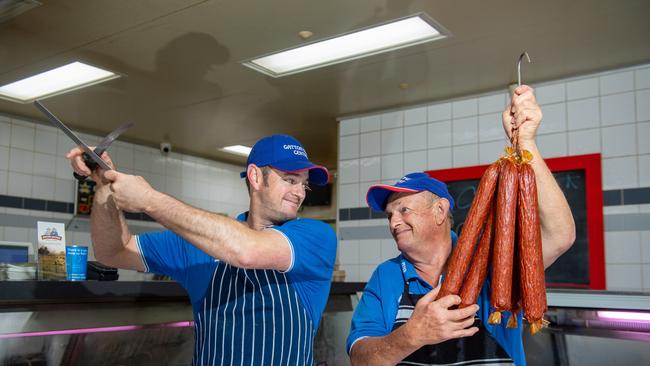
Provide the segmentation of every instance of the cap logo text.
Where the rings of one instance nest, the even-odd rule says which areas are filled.
[[[294,155],[301,155],[307,158],[307,154],[303,147],[302,146],[289,144],[282,145],[284,150],[292,150]]]

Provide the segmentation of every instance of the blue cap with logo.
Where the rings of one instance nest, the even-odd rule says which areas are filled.
[[[309,171],[309,182],[319,185],[324,185],[328,183],[329,179],[329,172],[325,167],[314,164],[308,160],[307,154],[304,148],[300,142],[294,138],[288,135],[271,135],[263,138],[257,141],[253,147],[247,159],[247,165],[254,164],[260,167],[269,166],[282,171],[295,173],[294,172]],[[244,170],[240,175],[244,179],[247,173]]]
[[[454,200],[449,192],[446,184],[422,172],[417,172],[408,174],[403,177],[393,185],[374,185],[369,188],[366,199],[369,207],[376,211],[385,211],[388,199],[391,193],[396,192],[408,192],[415,193],[423,191],[428,191],[439,197],[447,199],[450,205],[450,212],[453,212]]]

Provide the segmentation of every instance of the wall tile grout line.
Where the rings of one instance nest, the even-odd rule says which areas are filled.
[[[4,207],[16,209],[21,209],[37,211],[71,214],[74,213],[74,202],[66,202],[33,198],[4,195],[0,195],[0,207]],[[145,221],[155,221],[150,217],[143,213],[125,213],[126,219]]]

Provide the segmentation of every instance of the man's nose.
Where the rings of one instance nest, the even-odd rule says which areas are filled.
[[[301,199],[301,200],[305,198],[306,194],[306,190],[303,184],[296,184],[293,186],[292,193],[294,194]]]
[[[391,230],[393,230],[399,226],[402,222],[401,217],[399,214],[396,213],[392,215],[391,216],[389,220],[389,226]]]

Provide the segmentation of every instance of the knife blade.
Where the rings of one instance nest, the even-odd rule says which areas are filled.
[[[134,124],[129,122],[124,124],[111,132],[95,147],[94,151],[97,155],[101,156],[118,136],[129,128]],[[87,167],[92,171],[96,169],[98,165],[92,159],[87,153],[83,153],[82,158]],[[73,173],[73,176],[77,179],[81,181],[87,179],[87,176],[80,175],[76,173]]]
[[[131,122],[127,122],[117,128],[111,132],[96,146],[94,150],[97,154],[101,156],[101,155],[112,143],[118,137],[125,131],[132,127],[134,124]]]
[[[99,155],[86,144],[71,130],[44,106],[37,100],[34,104],[50,121],[53,124],[62,131],[72,140],[79,146],[81,147],[88,156],[104,170],[113,170],[105,161],[101,159]]]

